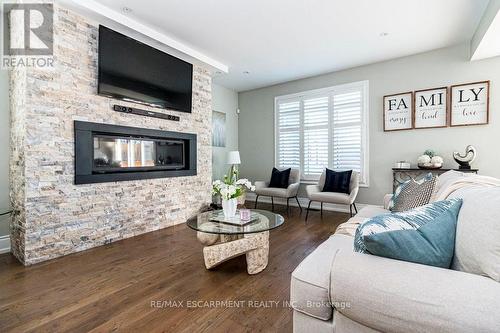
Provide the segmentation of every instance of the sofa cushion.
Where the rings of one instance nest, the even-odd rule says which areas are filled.
[[[346,222],[339,225],[335,231],[335,234],[340,234],[347,235],[353,237],[354,237],[356,231],[359,225],[370,219],[368,218],[360,217],[356,214],[355,216],[351,218]]]
[[[350,203],[350,197],[348,194],[331,192],[317,192],[309,195],[309,199],[313,201],[316,201],[330,203],[344,204],[349,205]]]
[[[266,196],[279,197],[283,197],[283,198],[287,197],[287,189],[279,188],[265,187],[263,188],[257,188],[255,192],[259,195]]]
[[[389,210],[385,209],[382,207],[372,205],[368,205],[359,210],[359,212],[355,215],[358,217],[368,218],[372,218],[372,217],[390,212]]]
[[[354,237],[357,228],[361,224],[373,217],[382,214],[389,213],[389,211],[381,207],[377,206],[367,205],[361,209],[355,216],[351,218],[346,222],[339,225],[336,230],[334,234],[341,234],[350,236]]]
[[[291,282],[291,304],[294,309],[313,317],[324,320],[329,320],[332,315],[332,308],[330,302],[329,292],[330,288],[330,272],[333,260],[339,250],[348,251],[353,251],[353,238],[345,235],[334,235],[317,247],[310,255],[306,257],[292,273]]]
[[[468,187],[454,192],[450,197],[463,199],[463,204],[459,215],[457,227],[454,259],[452,265],[453,269],[486,276],[500,282],[500,187]]]
[[[345,302],[348,306],[336,310],[352,320],[382,332],[437,332],[441,333],[500,332],[499,310],[500,306],[500,285],[494,280],[478,275],[395,260],[358,253],[339,251],[335,258],[331,271],[331,298],[333,302]],[[333,315],[335,321],[337,315],[336,311]],[[335,326],[335,332],[339,332]]]

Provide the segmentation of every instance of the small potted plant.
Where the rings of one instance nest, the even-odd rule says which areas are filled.
[[[255,190],[255,186],[247,179],[238,179],[237,180],[233,173],[229,178],[226,174],[222,180],[217,180],[213,182],[213,193],[218,195],[221,197],[223,210],[225,218],[231,218],[235,216],[238,202],[238,198],[244,195],[246,190]]]

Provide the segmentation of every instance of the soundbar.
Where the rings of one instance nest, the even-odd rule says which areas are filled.
[[[118,112],[127,113],[138,115],[151,117],[175,121],[180,121],[180,117],[178,116],[166,114],[158,112],[156,112],[140,109],[129,107],[119,105],[115,104],[114,106],[113,104],[113,110]]]

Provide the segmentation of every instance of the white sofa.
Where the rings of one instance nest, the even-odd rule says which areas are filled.
[[[458,218],[455,253],[452,269],[444,269],[353,252],[353,237],[349,235],[365,219],[388,211],[383,207],[368,206],[360,210],[356,216],[338,228],[337,232],[310,254],[292,273],[291,284],[291,302],[293,309],[293,332],[500,332],[500,220],[500,187],[481,187],[470,185],[453,192],[449,197],[461,197],[464,201]]]

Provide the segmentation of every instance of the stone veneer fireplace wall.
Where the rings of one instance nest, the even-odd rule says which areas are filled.
[[[97,57],[98,25],[64,8],[56,6],[54,21],[54,48],[55,64],[53,69],[14,69],[11,74],[11,198],[13,210],[11,244],[13,253],[25,266],[184,222],[189,217],[211,201],[211,79],[207,70],[194,65],[193,76],[193,108],[191,114],[167,111],[181,117],[178,122],[114,112],[111,105],[118,101],[97,95]],[[74,185],[74,124],[76,120],[197,134],[197,174],[193,176],[79,185]],[[128,106],[135,106],[128,103],[119,103]]]

